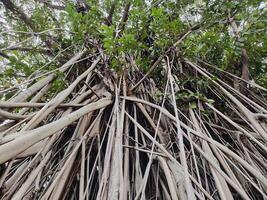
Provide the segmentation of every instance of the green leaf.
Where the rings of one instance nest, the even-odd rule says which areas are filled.
[[[191,102],[190,103],[190,108],[194,109],[197,108],[197,105],[195,101]]]

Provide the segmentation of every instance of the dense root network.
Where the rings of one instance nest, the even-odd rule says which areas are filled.
[[[56,79],[56,73],[52,72],[26,82],[27,88],[19,91],[7,101],[0,102],[0,115],[1,119],[0,134],[0,186],[2,199],[151,199],[248,199],[267,199],[267,194],[267,124],[267,102],[259,96],[267,91],[255,85],[244,93],[231,86],[233,81],[238,78],[220,71],[214,67],[197,64],[185,59],[181,61],[165,56],[160,63],[163,67],[161,80],[141,79],[143,75],[135,65],[134,59],[126,59],[129,64],[120,72],[110,71],[107,60],[100,56],[84,60],[85,51],[81,51],[58,70],[66,76],[67,88],[51,96],[51,85]],[[184,80],[188,76],[195,77],[198,82]],[[216,71],[219,78],[215,78],[207,69]],[[202,87],[201,80],[208,84]]]

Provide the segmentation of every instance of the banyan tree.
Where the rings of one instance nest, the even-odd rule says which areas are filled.
[[[215,199],[229,200],[244,199],[267,199],[267,110],[266,21],[266,2],[257,0],[232,1],[224,0],[194,0],[190,1],[152,0],[79,0],[75,1],[61,0],[0,0],[0,187],[0,198],[17,200],[26,199],[57,200],[61,199],[80,200],[99,199],[134,199],[194,200]]]

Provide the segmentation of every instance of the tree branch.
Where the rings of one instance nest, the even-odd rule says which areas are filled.
[[[106,17],[106,19],[105,23],[108,27],[109,26],[112,24],[112,20],[115,9],[116,4],[116,0],[112,3],[107,19]]]
[[[36,0],[41,3],[42,3],[49,8],[59,10],[65,10],[65,6],[56,5],[51,3],[46,0]]]
[[[0,0],[0,2],[2,2],[6,8],[6,9],[10,11],[14,14],[20,19],[31,29],[35,32],[37,32],[37,30],[35,26],[33,21],[19,8],[10,0]]]
[[[16,16],[20,19],[34,32],[39,32],[33,21],[18,7],[10,0],[0,0],[0,2],[2,2],[6,8],[6,9],[10,11]],[[56,39],[51,36],[52,35],[48,35],[46,39],[42,39],[42,41],[47,45],[45,46],[49,49],[51,49],[52,44],[55,40]],[[51,51],[52,53],[52,50]]]
[[[124,8],[123,15],[121,21],[119,25],[119,32],[122,33],[124,31],[125,27],[127,21],[129,16],[129,12],[131,4],[129,3],[127,3]]]
[[[45,54],[50,55],[51,55],[51,52],[50,51],[46,49],[42,49],[38,48],[36,49],[33,47],[11,47],[4,50],[5,51],[10,51],[14,50],[27,52],[30,51],[34,50],[36,52]],[[2,53],[1,51],[0,53]]]

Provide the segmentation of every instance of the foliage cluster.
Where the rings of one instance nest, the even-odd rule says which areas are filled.
[[[146,71],[156,59],[170,47],[184,33],[196,25],[200,25],[198,29],[193,31],[176,49],[178,57],[202,60],[215,65],[220,68],[233,72],[240,58],[242,48],[246,49],[248,53],[251,78],[261,85],[267,86],[266,29],[266,2],[259,0],[229,1],[225,0],[212,1],[208,0],[182,1],[144,1],[138,0],[124,1],[120,0],[116,1],[107,0],[103,1],[89,0],[85,1],[89,6],[89,11],[85,13],[77,12],[75,6],[75,1],[67,1],[62,10],[53,9],[37,1],[17,1],[17,7],[21,7],[21,11],[25,12],[31,21],[32,25],[26,24],[13,13],[6,9],[0,4],[5,20],[0,24],[1,32],[0,50],[5,56],[0,57],[0,61],[7,64],[2,70],[0,84],[1,89],[7,88],[15,83],[20,83],[41,68],[43,72],[55,69],[65,61],[67,57],[82,46],[85,42],[89,43],[89,51],[96,52],[96,44],[101,46],[108,56],[112,67],[119,70],[125,61],[125,55],[133,55],[138,66]],[[126,22],[121,21],[127,4],[131,5]],[[112,6],[114,6],[112,24],[105,23]],[[238,38],[231,27],[232,20],[236,23],[239,31]],[[52,61],[43,69],[48,59]],[[55,1],[50,3],[60,4]],[[123,30],[119,29],[123,25]],[[39,33],[31,34],[33,32]]]

